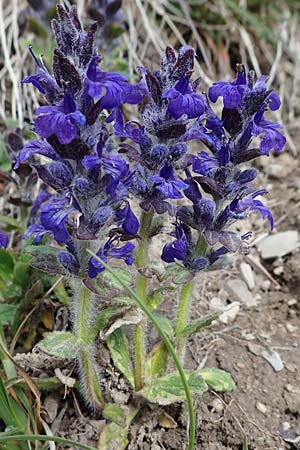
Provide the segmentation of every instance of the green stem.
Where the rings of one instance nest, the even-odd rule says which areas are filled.
[[[77,289],[77,293],[74,288],[73,302],[74,332],[78,338],[80,343],[78,354],[78,359],[81,378],[81,391],[87,403],[95,410],[102,410],[104,406],[104,401],[97,374],[97,364],[94,355],[93,343],[91,339],[91,317],[92,313],[91,309],[92,305],[92,293],[80,282],[80,286],[76,283],[74,287]]]
[[[134,338],[135,356],[135,386],[136,390],[140,390],[144,384],[144,375],[146,355],[145,336],[145,332],[146,324],[145,319],[142,319],[140,323],[136,326]],[[137,251],[137,267],[140,269],[144,268],[148,262],[148,256],[149,238],[153,216],[153,212],[142,212],[141,225],[139,233],[141,239]],[[140,273],[137,280],[137,294],[141,300],[145,303],[147,295],[147,278]]]
[[[175,332],[177,339],[177,352],[182,359],[182,355],[186,339],[185,337],[180,337],[181,332],[182,332],[186,325],[189,317],[193,290],[194,286],[194,280],[189,282],[185,283],[182,287],[179,298],[179,302],[177,316],[176,327]]]
[[[53,436],[35,435],[29,434],[26,434],[22,435],[10,435],[0,436],[0,442],[2,442],[6,443],[10,441],[42,441],[46,442],[48,441],[55,442],[63,444],[70,446],[70,445],[75,447],[73,448],[80,448],[88,450],[96,450],[94,447],[71,440],[63,438]]]
[[[140,308],[152,323],[158,331],[162,339],[166,346],[174,361],[180,376],[186,396],[188,409],[189,419],[189,442],[187,450],[193,450],[195,441],[195,417],[193,407],[193,403],[191,394],[186,377],[185,373],[180,361],[174,348],[170,340],[159,323],[156,318],[153,314],[148,308],[145,302],[140,299],[136,292],[135,292],[130,288],[127,285],[110,267],[95,254],[89,250],[86,251],[90,254],[96,259],[105,267],[107,271],[111,273],[115,278],[123,287],[136,302]]]
[[[194,281],[189,281],[182,286],[179,298],[179,302],[177,315],[176,328],[175,332],[177,337],[177,346],[176,344],[177,351],[181,358],[183,357],[183,353],[186,342],[187,337],[180,337],[181,332],[183,331],[187,324],[190,312],[192,301],[192,295],[194,287]],[[206,252],[207,244],[205,239],[202,233],[200,233],[196,245],[195,252],[195,256],[204,256]]]

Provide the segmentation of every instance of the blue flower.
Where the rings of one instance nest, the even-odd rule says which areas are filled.
[[[96,255],[107,264],[107,258],[110,257],[119,259],[123,259],[127,265],[132,265],[133,261],[132,253],[135,247],[133,243],[127,242],[122,247],[117,247],[116,244],[117,244],[115,239],[109,239],[99,250]],[[88,270],[88,274],[90,278],[94,278],[101,272],[105,270],[104,266],[97,260],[95,258],[91,258],[89,264]]]
[[[40,220],[40,224],[47,230],[52,232],[56,241],[59,243],[65,243],[69,241],[70,235],[66,227],[66,222],[70,213],[76,209],[67,206],[68,202],[67,197],[62,199],[54,199],[48,203],[43,206],[41,210]]]
[[[29,46],[29,50],[37,66],[35,74],[27,77],[22,80],[22,83],[30,83],[34,86],[44,95],[50,99],[56,96],[56,95],[59,90],[59,88],[54,77],[49,72],[43,64],[42,66],[42,62],[38,60],[34,54],[31,46]]]
[[[6,248],[8,244],[9,239],[8,235],[1,230],[0,231],[0,248]]]
[[[14,168],[15,170],[23,163],[30,159],[33,155],[42,155],[55,161],[58,157],[55,151],[47,141],[39,140],[32,140],[25,144],[24,148],[19,152]]]
[[[168,110],[169,114],[176,119],[178,119],[182,116],[185,115],[190,119],[198,117],[203,114],[206,109],[206,100],[201,96],[193,91],[190,85],[190,77],[184,75],[172,88],[168,89],[162,94],[162,98],[169,99],[168,106]]]
[[[56,135],[61,144],[68,144],[77,136],[78,132],[77,124],[81,125],[85,125],[85,116],[78,110],[74,100],[70,94],[64,94],[64,99],[56,106],[41,106],[36,111],[37,117],[34,123],[36,132],[43,138],[48,138],[53,135]]]
[[[100,69],[97,64],[100,59],[97,55],[91,61],[88,67],[86,83],[87,83],[87,94],[96,101],[101,100],[101,105],[102,109],[111,109],[119,106],[124,103],[139,103],[142,99],[142,97],[137,86],[133,86],[127,81],[127,77],[117,73],[111,72],[105,72]]]
[[[182,226],[176,224],[175,230],[175,234],[176,240],[171,243],[166,244],[163,248],[162,254],[161,256],[162,260],[168,263],[175,262],[176,260],[183,261],[187,255],[188,245],[188,240],[186,235]]]
[[[280,107],[280,100],[278,94],[271,91],[267,91],[266,80],[265,76],[260,77],[254,85],[253,80],[254,76],[253,72],[249,72],[248,79],[246,73],[244,65],[240,64],[237,64],[237,76],[235,80],[231,82],[220,81],[215,83],[209,88],[208,95],[211,101],[216,102],[219,96],[223,98],[224,106],[227,109],[232,109],[241,107],[244,101],[245,102],[244,107],[251,110],[255,106],[259,107],[263,101],[268,100],[270,109],[274,111]]]
[[[75,257],[74,255],[67,251],[60,251],[57,256],[58,260],[63,267],[70,273],[76,276],[79,272],[80,266],[78,261]]]
[[[286,139],[284,135],[279,131],[284,127],[276,122],[266,120],[263,114],[259,110],[254,118],[253,122],[253,126],[251,134],[254,136],[259,136],[260,134],[264,134],[260,142],[260,149],[263,154],[269,155],[269,152],[274,148],[275,151],[278,152],[282,150],[286,143]]]
[[[150,176],[150,180],[154,182],[157,190],[166,198],[171,199],[175,199],[182,198],[183,196],[179,189],[185,189],[189,186],[175,176],[175,171],[173,167],[169,165],[163,166],[158,175]]]
[[[128,201],[126,201],[126,206],[122,209],[119,210],[116,215],[117,219],[120,220],[119,224],[126,233],[130,235],[136,235],[138,231],[139,227],[139,222],[137,218],[131,209],[130,205]]]

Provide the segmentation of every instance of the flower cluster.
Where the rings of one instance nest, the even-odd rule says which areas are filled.
[[[204,269],[219,267],[216,263],[219,258],[227,253],[243,250],[245,241],[250,235],[240,236],[229,227],[238,220],[246,218],[249,211],[256,211],[269,221],[271,228],[274,226],[271,212],[258,197],[268,192],[264,189],[257,189],[253,184],[258,172],[252,168],[244,169],[242,164],[261,155],[269,155],[270,150],[280,151],[285,143],[285,137],[280,133],[281,125],[265,119],[266,109],[273,111],[280,107],[280,99],[276,93],[267,89],[266,77],[262,76],[255,82],[255,74],[251,70],[247,76],[244,66],[240,64],[237,67],[237,78],[232,82],[218,82],[213,84],[208,92],[206,112],[189,128],[189,139],[196,139],[207,147],[208,151],[203,150],[191,159],[191,166],[185,169],[186,178],[183,182],[189,186],[183,191],[190,204],[178,207],[176,211],[175,241],[164,246],[162,259],[167,262],[182,261],[183,265],[193,272]],[[213,112],[210,102],[216,102],[221,96],[224,104],[221,119]],[[261,136],[259,146],[255,145],[252,138]]]
[[[140,205],[146,211],[153,209],[159,214],[166,212],[174,213],[173,205],[169,203],[168,199],[178,199],[183,197],[182,190],[188,187],[176,174],[176,168],[184,168],[190,160],[187,150],[186,141],[190,140],[189,131],[195,120],[207,111],[207,103],[205,98],[197,93],[200,80],[192,80],[195,52],[191,47],[185,46],[180,49],[177,57],[174,50],[168,47],[162,57],[160,70],[152,71],[144,68],[140,68],[142,79],[139,85],[143,90],[146,100],[141,112],[139,122],[132,121],[125,124],[121,112],[117,111],[116,115],[115,132],[117,136],[130,139],[135,145],[123,144],[122,147],[130,159],[136,162],[133,191],[141,201]]]
[[[105,125],[105,119],[124,103],[138,103],[142,100],[141,89],[130,84],[121,74],[102,71],[98,64],[101,58],[96,54],[94,44],[97,27],[93,24],[88,31],[84,31],[78,18],[76,8],[72,7],[69,12],[59,6],[57,8],[59,20],[53,20],[52,24],[58,47],[54,50],[53,73],[49,72],[41,60],[37,59],[30,49],[37,66],[36,73],[24,79],[22,83],[32,83],[45,97],[49,104],[37,108],[34,130],[41,138],[27,143],[18,154],[15,169],[28,160],[44,183],[44,187],[40,192],[33,208],[38,214],[40,222],[30,225],[24,237],[33,236],[36,242],[40,242],[45,235],[52,235],[57,242],[65,245],[65,249],[58,253],[58,260],[66,270],[74,274],[84,273],[87,269],[90,277],[94,277],[104,268],[95,260],[86,261],[86,256],[83,250],[89,246],[105,261],[110,257],[124,259],[127,264],[131,264],[134,246],[129,240],[136,236],[140,224],[131,209],[128,199],[128,193],[133,181],[133,174],[127,162],[118,154],[114,152],[109,133]]]
[[[32,53],[37,65],[36,73],[24,79],[23,83],[32,83],[45,97],[48,104],[37,108],[34,129],[41,139],[28,142],[19,153],[15,167],[27,161],[34,167],[45,186],[41,191],[33,208],[39,215],[40,221],[30,226],[24,237],[32,236],[38,242],[47,234],[52,234],[57,242],[67,247],[57,255],[60,262],[70,273],[80,274],[87,269],[90,277],[94,277],[104,268],[94,258],[87,263],[82,251],[86,242],[94,251],[96,242],[101,241],[96,253],[105,262],[109,256],[121,259],[132,265],[134,244],[130,240],[136,237],[140,223],[130,208],[129,193],[137,197],[144,212],[169,213],[175,222],[174,241],[165,245],[161,258],[168,263],[180,261],[190,272],[214,268],[224,254],[244,249],[249,233],[240,236],[230,228],[234,222],[245,218],[250,211],[257,211],[273,225],[272,214],[259,198],[268,191],[256,188],[253,182],[258,175],[254,168],[244,168],[244,164],[255,158],[283,148],[286,139],[281,132],[281,125],[266,118],[266,110],[276,111],[281,105],[277,94],[267,88],[265,76],[256,80],[253,70],[247,74],[243,65],[238,63],[236,80],[229,82],[221,81],[213,84],[206,95],[197,93],[201,80],[193,78],[195,51],[189,46],[182,47],[177,55],[169,46],[163,54],[160,68],[153,71],[140,67],[141,81],[136,85],[131,85],[123,75],[101,70],[99,64],[101,57],[94,50],[96,26],[92,25],[87,32],[83,30],[74,7],[68,12],[58,5],[59,21],[52,21],[58,47],[54,51],[53,74]],[[121,109],[123,103],[136,104],[143,100],[139,121],[125,121]],[[114,152],[111,135],[107,127],[114,123],[114,136],[121,139],[119,153]],[[212,105],[220,96],[224,100],[221,118],[214,111]],[[198,141],[199,155],[188,153],[188,141]],[[48,159],[41,163],[36,154]]]

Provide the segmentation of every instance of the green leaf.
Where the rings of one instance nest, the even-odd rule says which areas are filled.
[[[210,388],[217,391],[222,392],[230,391],[235,390],[236,386],[234,381],[229,373],[223,370],[215,368],[205,368],[197,371],[197,373],[201,375],[209,387]]]
[[[18,230],[22,233],[26,232],[25,231],[25,229],[19,222],[19,221],[13,218],[8,216],[0,215],[0,222],[8,226],[9,229],[14,229]]]
[[[99,442],[98,446],[98,450],[125,450],[129,442],[128,439],[128,429],[120,426],[114,423],[109,423],[111,424],[105,425],[101,433]]]
[[[151,310],[155,310],[163,301],[164,300],[164,296],[160,293],[154,293],[150,295],[149,295],[146,300],[147,301],[147,305]]]
[[[21,305],[23,307],[30,304],[32,305],[35,299],[36,299],[42,295],[44,291],[44,286],[41,280],[36,280],[26,291],[24,297],[22,298]]]
[[[50,255],[57,256],[57,254],[60,250],[59,248],[47,245],[26,245],[24,248],[24,252],[27,253],[28,253],[33,256],[43,255],[48,256]]]
[[[110,273],[108,271],[104,271],[103,273],[102,271],[102,276],[97,278],[100,282],[101,278],[109,289],[115,289],[122,290],[124,289],[122,284]],[[124,283],[129,286],[131,281],[131,277],[129,271],[124,269],[113,267],[114,272],[122,281]]]
[[[7,325],[12,325],[15,321],[18,315],[19,308],[18,305],[8,304],[4,303],[0,303],[0,325],[4,326]]]
[[[157,313],[153,313],[156,319],[159,324],[163,329],[163,330],[171,340],[173,339],[175,334],[173,326],[172,321],[166,317],[162,315]]]
[[[134,385],[134,373],[129,348],[128,340],[123,330],[119,328],[110,334],[106,342],[107,342],[115,367],[123,373],[133,387]]]
[[[29,279],[31,269],[28,263],[17,261],[14,267],[13,275],[14,273],[14,281],[18,284],[24,289],[27,287]]]
[[[145,371],[146,379],[150,381],[154,378],[163,376],[167,372],[168,355],[168,351],[164,343],[160,342],[154,346],[149,355],[146,361],[146,367]]]
[[[54,292],[59,301],[59,302],[68,307],[70,307],[71,302],[70,299],[63,282],[61,281],[55,286],[54,291]]]
[[[194,278],[194,274],[193,273],[177,264],[173,264],[173,265],[169,267],[166,271],[166,276],[172,275],[172,280],[175,284],[179,284],[180,285],[186,283],[190,281]]]
[[[1,298],[5,300],[6,301],[12,301],[18,299],[22,296],[22,289],[19,285],[11,284],[5,291],[1,292]]]
[[[213,321],[218,319],[220,314],[218,312],[214,312],[212,313],[207,315],[202,318],[193,321],[185,327],[182,331],[178,336],[181,337],[188,337],[191,335],[200,331],[204,328],[210,326]]]
[[[137,392],[149,401],[153,403],[157,403],[161,405],[168,405],[177,402],[182,401],[186,398],[185,393],[180,376],[176,373],[172,373],[162,377],[153,379],[143,387],[143,389]],[[195,371],[187,371],[186,374],[187,382],[192,393],[205,391],[207,387],[201,375]]]
[[[64,359],[75,359],[76,355],[79,345],[78,339],[74,334],[70,332],[58,331],[53,331],[55,332],[45,333],[44,339],[38,344],[42,351],[51,355]]]
[[[104,408],[102,412],[102,414],[105,418],[118,425],[122,427],[126,427],[128,422],[129,413],[129,409],[128,407],[124,405],[120,405],[113,403],[106,403]]]
[[[0,275],[6,278],[12,279],[13,277],[14,263],[15,265],[14,259],[10,252],[4,248],[0,248]]]
[[[95,337],[105,326],[109,326],[111,319],[117,316],[121,316],[119,315],[130,308],[129,306],[112,306],[107,308],[106,308],[99,313],[95,320],[95,324],[93,326],[91,330],[91,334]]]

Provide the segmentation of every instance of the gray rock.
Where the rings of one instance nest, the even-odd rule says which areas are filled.
[[[262,357],[269,362],[269,363],[273,368],[275,372],[278,372],[284,369],[284,366],[281,357],[279,353],[270,349],[268,350],[266,350],[262,351]]]
[[[240,279],[231,279],[227,281],[225,288],[228,293],[231,296],[230,300],[235,300],[239,302],[244,304],[249,307],[256,306],[257,303],[256,300],[251,293],[248,288],[245,282]]]
[[[240,269],[241,275],[243,279],[247,285],[250,290],[253,290],[255,286],[255,280],[253,271],[250,265],[250,264],[243,262],[240,265]]]
[[[270,235],[263,239],[258,245],[258,249],[263,259],[269,259],[281,257],[286,255],[299,248],[300,243],[299,240],[299,233],[293,230],[282,232]]]

